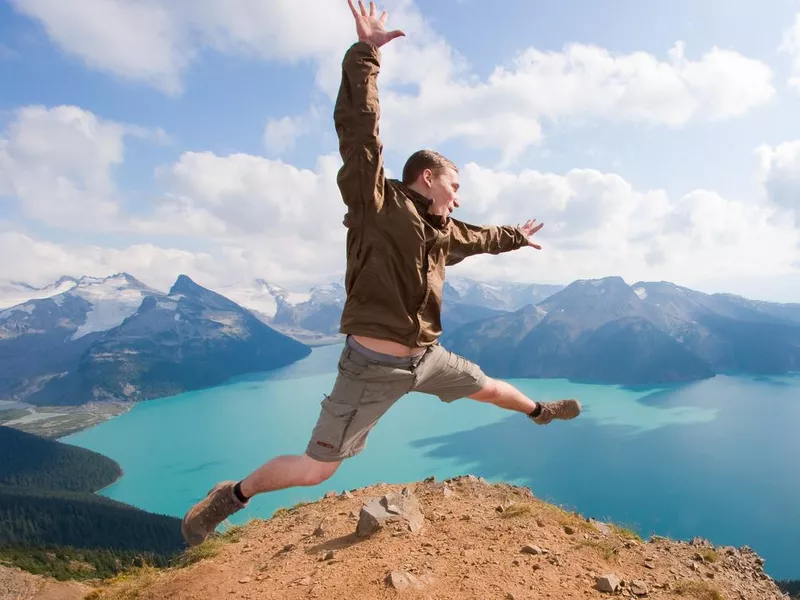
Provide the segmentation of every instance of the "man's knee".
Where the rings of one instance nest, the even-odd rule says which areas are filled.
[[[319,461],[305,454],[306,463],[306,467],[304,475],[304,484],[308,486],[313,486],[322,483],[331,477],[336,471],[341,463],[341,461]]]

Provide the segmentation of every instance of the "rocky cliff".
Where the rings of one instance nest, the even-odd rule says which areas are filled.
[[[785,597],[763,569],[763,561],[751,548],[715,547],[705,540],[675,541],[659,537],[643,540],[629,530],[571,513],[535,498],[527,488],[488,483],[471,475],[440,482],[432,480],[406,485],[380,485],[338,493],[332,492],[316,502],[278,511],[268,520],[257,520],[241,527],[234,527],[186,553],[172,569],[146,569],[98,587],[87,598],[109,600],[134,597],[151,599],[228,598],[290,600],[304,598],[337,599],[421,598],[428,599],[501,599],[505,600],[628,597],[715,600],[756,600]]]

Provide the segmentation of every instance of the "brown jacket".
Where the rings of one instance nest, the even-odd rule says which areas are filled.
[[[477,253],[497,254],[526,246],[529,242],[523,232],[512,226],[477,226],[427,213],[431,200],[413,191],[398,180],[386,179],[379,133],[379,105],[377,79],[380,67],[380,50],[366,43],[356,42],[346,52],[342,66],[342,80],[334,111],[334,121],[343,161],[337,180],[347,211],[344,222],[347,228],[345,285],[347,296],[341,320],[340,332],[395,341],[410,347],[427,346],[436,342],[442,331],[440,317],[445,268]]]

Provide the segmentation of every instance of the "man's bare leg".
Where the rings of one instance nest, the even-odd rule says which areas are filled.
[[[327,480],[337,469],[341,462],[320,462],[306,455],[294,456],[287,455],[274,458],[260,467],[239,483],[232,481],[224,481],[218,484],[199,502],[186,513],[182,522],[182,536],[192,546],[203,542],[224,520],[244,507],[252,496],[261,493],[300,486],[312,486]]]
[[[332,476],[342,462],[324,462],[318,461],[306,455],[286,455],[274,458],[253,472],[240,483],[241,492],[245,497],[250,498],[257,494],[288,488],[300,486],[313,486],[323,482]]]
[[[560,400],[553,402],[537,402],[529,398],[514,386],[506,382],[489,377],[482,390],[469,396],[469,398],[494,405],[504,409],[524,413],[540,424],[546,424],[555,419],[571,419],[577,417],[581,411],[581,404],[575,399]]]
[[[500,380],[489,378],[482,390],[468,397],[469,398],[488,403],[506,409],[529,414],[537,408],[537,403],[525,395],[512,385]]]

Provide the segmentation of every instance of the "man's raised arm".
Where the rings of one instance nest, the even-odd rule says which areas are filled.
[[[357,8],[352,0],[347,0],[355,19],[358,39],[346,52],[342,65],[342,79],[334,110],[334,122],[343,163],[337,180],[344,202],[350,209],[348,215],[353,225],[360,224],[365,210],[378,210],[382,204],[384,169],[381,142],[379,136],[379,119],[380,113],[377,80],[380,68],[380,46],[404,34],[400,31],[387,32],[384,26],[387,16],[385,11],[378,18],[375,3],[371,1],[369,13],[360,0]]]
[[[528,238],[537,232],[543,227],[543,223],[536,225],[536,220],[530,220],[520,226],[502,226],[498,225],[478,226],[451,219],[449,251],[446,260],[446,265],[453,265],[472,255],[485,253],[498,254],[529,246],[538,249],[542,249],[540,245],[531,242]]]

